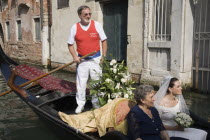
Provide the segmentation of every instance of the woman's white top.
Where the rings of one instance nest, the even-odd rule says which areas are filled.
[[[175,131],[169,130],[167,131],[170,137],[182,137],[191,140],[206,140],[207,134],[207,132],[203,130],[194,128],[185,128],[184,131]],[[173,107],[168,107],[160,106],[156,106],[157,109],[159,113],[160,117],[162,121],[165,126],[175,126],[178,124],[174,121],[175,115],[176,117],[177,112],[180,112],[179,105],[180,102],[179,102]]]
[[[180,112],[179,107],[179,101],[174,107],[170,107],[158,106],[157,108],[159,112],[160,118],[161,118],[164,125],[171,126],[175,126],[178,124],[174,121],[175,115],[176,117],[177,112]]]

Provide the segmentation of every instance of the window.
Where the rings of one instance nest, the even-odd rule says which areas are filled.
[[[153,9],[152,14],[152,33],[151,38],[152,40],[165,41],[171,40],[171,16],[172,4],[172,0],[153,0],[152,9]]]
[[[40,41],[41,39],[41,31],[40,18],[34,18],[34,26],[35,30],[34,28],[35,33],[34,31],[35,35],[35,39],[36,41]]]
[[[57,0],[57,4],[58,8],[59,9],[67,7],[69,7],[69,0]]]
[[[10,40],[10,23],[8,22],[6,22],[6,33],[7,35],[6,36],[7,40]]]
[[[21,20],[17,20],[17,37],[18,41],[21,41],[22,40],[22,36],[21,25]]]

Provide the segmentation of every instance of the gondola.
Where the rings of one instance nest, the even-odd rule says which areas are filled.
[[[76,87],[75,83],[70,82],[63,80],[61,81],[65,84],[67,83],[69,87],[68,86],[67,91],[62,92],[58,90],[53,90],[44,88],[39,84],[31,84],[29,87],[25,86],[24,88],[27,92],[27,93],[31,98],[25,98],[19,93],[15,91],[13,92],[23,101],[31,108],[46,125],[50,129],[57,135],[57,137],[63,140],[67,139],[76,140],[96,140],[100,139],[104,140],[109,139],[126,139],[125,135],[121,134],[123,133],[113,131],[112,133],[108,133],[104,136],[99,138],[99,134],[96,132],[83,133],[77,129],[73,127],[72,127],[66,123],[59,117],[58,113],[59,111],[63,112],[67,114],[75,114],[75,108],[77,107],[75,95],[76,90],[75,86]],[[2,75],[5,80],[6,84],[7,83],[9,79],[12,72],[11,71],[11,66],[14,67],[20,67],[20,65],[11,59],[6,55],[1,47],[0,48],[0,68]],[[29,81],[23,74],[22,76],[18,75],[15,76],[14,83],[16,85],[21,85]],[[84,111],[88,111],[92,109],[92,105],[90,101],[88,99],[84,110]],[[42,83],[43,85],[47,83]]]
[[[74,111],[77,105],[76,103],[75,94],[75,88],[74,88],[70,90],[72,92],[65,93],[55,90],[48,90],[44,88],[38,84],[34,84],[36,85],[32,85],[26,89],[28,94],[34,98],[29,98],[27,99],[21,96],[21,94],[16,92],[14,93],[16,94],[39,116],[40,120],[42,120],[57,136],[63,140],[67,139],[78,140],[86,140],[111,139],[115,139],[115,140],[119,139],[123,140],[124,139],[128,139],[121,133],[115,132],[115,131],[108,133],[102,137],[99,137],[99,134],[96,132],[87,133],[83,133],[72,127],[63,121],[61,119],[58,114],[58,110],[64,112],[68,114],[74,114]],[[0,69],[3,77],[4,77],[6,83],[8,81],[11,74],[11,66],[19,66],[19,65],[7,56],[4,52],[0,46]],[[195,126],[205,130],[209,131],[210,127],[209,123],[203,120],[192,112],[191,111],[192,118],[196,121]],[[17,85],[20,85],[30,80],[24,78],[24,74],[23,76],[16,76],[14,83]],[[85,111],[91,110],[92,108],[92,104],[88,100],[85,106]],[[71,87],[75,87],[75,83],[71,83]]]

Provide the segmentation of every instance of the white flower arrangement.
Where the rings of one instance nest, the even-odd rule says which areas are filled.
[[[103,64],[101,64],[102,70],[102,75],[100,75],[100,79],[98,80],[92,80],[89,82],[90,88],[90,93],[91,95],[95,94],[98,96],[100,105],[102,106],[113,99],[118,98],[126,98],[133,99],[133,95],[134,97],[132,90],[136,89],[132,87],[132,84],[134,84],[134,82],[131,78],[131,76],[129,72],[128,73],[128,69],[124,64],[124,62],[119,63],[114,59],[110,61],[110,62],[106,60],[103,61]]]
[[[185,113],[179,112],[177,112],[177,114],[174,120],[175,120],[175,121],[178,125],[183,127],[186,128],[190,127],[193,123],[193,121],[191,117]]]

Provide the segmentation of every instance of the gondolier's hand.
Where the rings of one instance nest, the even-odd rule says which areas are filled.
[[[101,65],[104,61],[104,58],[102,57],[101,56],[100,63]]]
[[[80,63],[80,57],[76,56],[74,58],[73,56],[73,61],[77,63]]]
[[[102,55],[102,56],[100,60],[100,64],[101,64],[106,60],[106,56]]]

